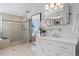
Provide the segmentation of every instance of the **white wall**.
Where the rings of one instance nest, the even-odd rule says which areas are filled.
[[[70,19],[70,24],[62,26],[61,27],[62,30],[59,34],[63,37],[79,37],[79,32],[76,32],[74,29],[75,25],[74,24],[77,18],[76,17],[77,14],[79,14],[79,3],[74,3],[70,4],[70,14],[71,12]]]

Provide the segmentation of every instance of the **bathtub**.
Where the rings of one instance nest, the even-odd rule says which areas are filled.
[[[4,39],[0,38],[0,48],[3,48],[8,46],[10,42],[10,40],[8,39]]]
[[[0,44],[5,44],[10,42],[10,40],[8,39],[0,38]]]

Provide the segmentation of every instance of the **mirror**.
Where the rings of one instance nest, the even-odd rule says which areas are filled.
[[[40,34],[40,29],[39,31],[41,19],[41,13],[37,13],[39,14],[35,14],[31,16],[32,22],[32,36],[39,36]]]
[[[69,24],[70,23],[69,18],[69,4],[65,3],[65,5],[64,3],[62,8],[54,9],[51,10],[49,9],[44,12],[44,20],[47,24],[48,26],[61,25]]]

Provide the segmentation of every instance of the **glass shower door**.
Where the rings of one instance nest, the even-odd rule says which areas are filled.
[[[2,38],[2,16],[0,16],[0,41]]]

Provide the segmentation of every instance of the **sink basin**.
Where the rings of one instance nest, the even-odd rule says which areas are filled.
[[[52,35],[51,37],[61,38],[61,36],[56,36],[58,35],[54,36],[56,35]]]
[[[47,35],[47,37],[52,37],[57,38],[61,38],[61,36],[59,35]]]

